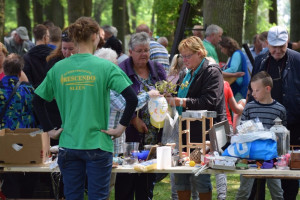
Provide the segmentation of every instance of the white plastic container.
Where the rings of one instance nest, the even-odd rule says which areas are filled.
[[[164,169],[171,168],[171,163],[172,165],[171,159],[172,155],[171,154],[171,147],[169,146],[163,146],[161,147],[157,147],[157,169]]]

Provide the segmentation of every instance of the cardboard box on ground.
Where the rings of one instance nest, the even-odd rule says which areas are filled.
[[[15,129],[17,130],[4,129],[0,130],[0,163],[9,164],[40,164],[45,162],[49,157],[50,153],[49,148],[50,150],[50,139],[48,134],[37,128],[31,129],[33,128],[28,128],[24,129]]]

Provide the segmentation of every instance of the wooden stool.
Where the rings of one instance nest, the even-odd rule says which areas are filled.
[[[209,127],[210,129],[213,125],[213,118],[217,116],[215,111],[209,111],[203,110],[205,111],[190,111],[184,112],[183,111],[182,116],[179,117],[179,155],[181,159],[182,157],[182,152],[185,147],[187,151],[187,155],[190,156],[190,151],[191,149],[195,149],[196,147],[200,147],[204,153],[205,155],[206,145],[206,136],[208,133],[208,131],[206,131],[206,119],[209,119]],[[202,123],[202,143],[191,143],[190,138],[190,122],[192,122],[193,121],[201,121]],[[183,134],[185,134],[186,138],[186,143],[184,146],[182,142]],[[186,130],[182,130],[182,124],[185,120],[186,122]]]

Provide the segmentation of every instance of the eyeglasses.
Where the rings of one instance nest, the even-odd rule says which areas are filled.
[[[197,53],[191,53],[193,54],[185,55],[181,55],[183,59],[189,59],[195,54]]]
[[[132,50],[135,52],[139,54],[146,53],[147,53],[151,50],[147,49],[143,49],[145,50]]]

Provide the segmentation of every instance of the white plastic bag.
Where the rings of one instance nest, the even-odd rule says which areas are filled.
[[[171,112],[168,112],[165,119],[164,124],[162,138],[162,144],[172,143],[176,143],[178,145],[179,136],[178,131],[179,115],[177,109],[176,111],[176,107],[172,107]]]

